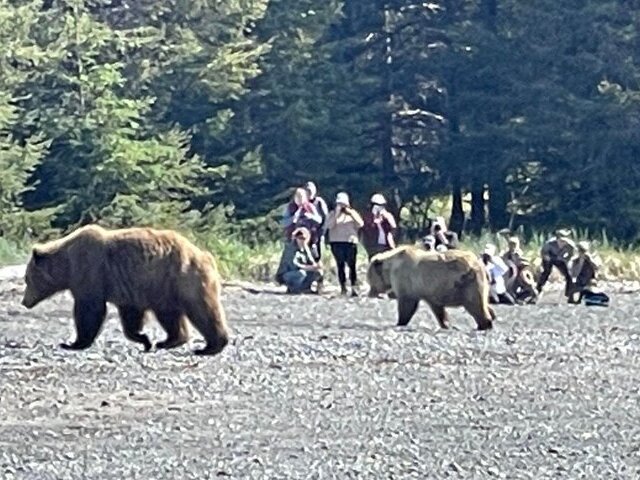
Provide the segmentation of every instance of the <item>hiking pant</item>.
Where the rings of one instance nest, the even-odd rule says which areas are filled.
[[[356,269],[357,255],[357,246],[355,243],[347,242],[333,242],[331,245],[331,250],[337,265],[337,272],[340,285],[344,287],[346,283],[346,268],[348,265],[351,286],[355,286],[357,282],[357,273]]]
[[[568,269],[568,265],[566,261],[559,259],[553,259],[549,261],[543,261],[542,265],[543,269],[537,284],[538,293],[546,283],[553,267],[555,266],[565,278],[565,296],[569,296],[571,292],[573,281]]]
[[[309,291],[312,283],[321,280],[321,273],[316,271],[296,270],[286,272],[282,275],[283,281],[286,286],[289,293],[299,293]]]

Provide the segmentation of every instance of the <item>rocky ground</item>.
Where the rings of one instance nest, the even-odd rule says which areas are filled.
[[[125,340],[112,310],[103,332],[94,347],[82,353],[61,351],[56,344],[73,336],[69,295],[61,295],[28,312],[18,305],[23,287],[15,269],[0,272],[0,479],[184,479],[231,478],[237,479],[464,478],[543,479],[547,478],[628,479],[640,477],[640,411],[638,389],[640,323],[635,314],[640,306],[640,294],[614,294],[610,308],[563,305],[557,291],[550,290],[538,306],[497,307],[500,320],[491,332],[476,333],[471,318],[458,308],[450,311],[455,329],[441,332],[427,308],[422,306],[410,326],[396,329],[394,301],[307,296],[293,297],[272,292],[254,293],[235,287],[225,288],[224,299],[235,341],[219,357],[201,358],[190,353],[198,342],[171,352],[142,353],[139,346]],[[152,323],[150,331],[158,339],[161,331]]]

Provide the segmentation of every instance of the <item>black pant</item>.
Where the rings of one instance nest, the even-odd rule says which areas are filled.
[[[335,259],[337,264],[338,278],[341,286],[344,286],[346,282],[346,277],[345,266],[349,267],[350,280],[352,286],[355,286],[357,281],[356,263],[357,255],[357,246],[355,243],[345,242],[331,242],[331,250]]]
[[[547,281],[553,267],[555,266],[561,273],[565,279],[565,296],[569,296],[571,292],[573,283],[572,278],[569,272],[567,262],[563,260],[559,259],[553,259],[549,261],[543,261],[542,266],[543,270],[538,281],[537,288],[539,292]]]

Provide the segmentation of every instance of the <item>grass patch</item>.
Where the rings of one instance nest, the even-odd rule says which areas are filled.
[[[588,231],[573,231],[572,237],[576,242],[586,240],[591,242],[591,250],[597,253],[602,262],[602,269],[598,276],[602,280],[620,281],[625,280],[640,280],[640,250],[629,247],[622,247],[613,245],[606,236],[606,232],[602,232],[595,240],[590,236]],[[505,238],[495,234],[485,233],[479,237],[465,237],[461,244],[461,248],[480,253],[488,242],[496,245],[500,253],[506,250],[507,246]],[[521,247],[525,257],[531,261],[537,270],[541,268],[540,248],[549,237],[541,233],[535,233],[523,242],[521,236]],[[559,279],[560,275],[554,268],[551,279]]]
[[[283,246],[282,240],[249,243],[242,241],[238,235],[201,234],[188,235],[200,246],[207,249],[214,254],[225,279],[232,280],[273,281],[275,276]],[[597,252],[602,260],[603,266],[599,277],[603,280],[617,281],[626,280],[640,280],[640,249],[613,245],[603,231],[595,240],[591,240],[593,250]],[[27,261],[32,242],[16,241],[0,237],[0,265],[4,266],[23,263]],[[479,237],[465,236],[460,248],[480,253],[487,242],[498,246],[498,251],[503,252],[506,248],[506,240],[497,234],[485,233]],[[522,242],[522,248],[526,257],[531,260],[536,268],[540,268],[541,262],[539,251],[547,236],[542,234],[534,234]],[[335,265],[329,247],[323,247],[323,260],[327,273],[327,281],[334,282]],[[367,258],[364,248],[360,246],[358,258],[360,281],[364,280],[363,274],[367,264]],[[589,232],[573,231],[573,238],[579,240],[589,240]],[[558,273],[554,270],[551,279],[559,279]]]
[[[29,255],[30,245],[23,243],[14,241],[0,237],[0,265],[3,266],[13,265],[25,263],[27,260]]]
[[[218,237],[201,237],[197,243],[201,246],[208,249],[215,257],[224,279],[267,281],[273,281],[279,262],[283,246],[281,242],[273,241],[264,243],[256,246],[252,246],[233,237],[222,238]]]
[[[234,237],[205,239],[199,243],[210,250],[216,257],[225,278],[240,280],[273,281],[277,268],[283,246],[282,241],[271,241],[255,246],[251,246]],[[627,247],[615,246],[602,234],[598,240],[591,240],[592,250],[597,252],[603,263],[600,279],[613,281],[630,280],[640,280],[640,250]],[[478,237],[465,236],[460,248],[480,253],[487,242],[497,245],[499,253],[507,249],[506,239],[496,234],[485,233]],[[533,264],[536,269],[541,269],[540,249],[548,237],[543,234],[536,234],[521,243],[525,255]],[[328,281],[333,281],[335,265],[329,249],[323,248],[323,262],[327,271]],[[360,245],[358,259],[360,281],[364,279],[363,275],[367,262],[367,257],[364,248]],[[578,240],[589,240],[588,232],[574,232],[573,238]],[[561,278],[554,268],[551,278],[552,281]]]

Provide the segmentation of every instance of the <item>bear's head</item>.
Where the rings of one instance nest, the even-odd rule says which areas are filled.
[[[62,252],[51,252],[41,247],[37,246],[33,248],[31,257],[27,266],[25,275],[26,289],[22,301],[22,305],[29,309],[58,292],[68,288],[67,281],[68,277],[67,272],[67,263]]]
[[[369,294],[370,297],[374,297],[387,292],[391,289],[390,263],[388,258],[382,254],[378,254],[372,258],[367,271],[367,279],[370,287]]]

